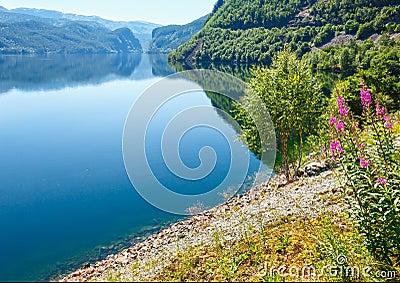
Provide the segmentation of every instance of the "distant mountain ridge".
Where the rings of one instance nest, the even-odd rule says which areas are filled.
[[[94,22],[74,21],[63,19],[56,19],[16,13],[3,9],[0,12],[0,54],[46,54],[50,53],[75,54],[82,53],[86,54],[103,53],[142,53],[142,48],[139,41],[128,28],[122,28],[112,31],[104,26]]]
[[[150,48],[150,52],[155,53],[169,53],[177,48],[186,42],[203,27],[209,16],[208,14],[192,22],[185,25],[171,25],[155,28],[152,32],[152,44]]]
[[[129,28],[132,32],[135,37],[139,40],[143,51],[148,51],[149,47],[151,43],[153,29],[162,26],[158,24],[140,21],[116,21],[108,20],[101,18],[97,16],[86,16],[73,14],[50,10],[29,8],[19,8],[8,10],[2,6],[3,9],[0,8],[0,11],[6,11],[12,13],[21,15],[28,16],[36,17],[36,19],[46,20],[54,23],[54,21],[60,22],[71,21],[79,21],[84,22],[90,25],[95,25],[95,23],[113,31],[114,30],[122,28]]]
[[[374,34],[400,32],[400,0],[392,0],[279,0],[218,0],[209,19],[203,28],[186,43],[170,54],[170,61],[184,61],[188,63],[199,62],[252,63],[256,62],[267,64],[271,62],[272,56],[286,45],[300,56],[314,48],[318,48],[329,42],[338,35],[353,35],[358,39],[363,40]]]

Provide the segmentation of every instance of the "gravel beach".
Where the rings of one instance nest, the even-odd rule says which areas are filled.
[[[329,211],[334,212],[341,212],[345,206],[341,203],[338,183],[333,172],[327,169],[323,163],[314,163],[305,167],[304,177],[286,186],[284,176],[279,175],[274,177],[267,183],[255,187],[245,194],[236,196],[227,202],[217,207],[193,216],[186,220],[174,224],[127,249],[115,255],[110,255],[104,260],[84,267],[58,280],[62,282],[79,281],[109,281],[112,277],[124,281],[142,281],[157,274],[181,250],[195,246],[213,245],[213,238],[216,232],[224,235],[224,241],[231,241],[241,238],[249,231],[248,226],[255,232],[267,223],[271,223],[282,216],[315,218],[319,214]]]

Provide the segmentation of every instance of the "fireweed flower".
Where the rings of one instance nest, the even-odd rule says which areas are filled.
[[[349,112],[349,109],[347,105],[346,104],[344,97],[339,96],[337,99],[338,109],[341,116],[347,116]]]
[[[393,129],[393,125],[390,123],[386,122],[385,125],[385,126],[388,130],[392,130]]]
[[[345,131],[345,126],[343,122],[344,121],[339,121],[341,122],[336,123],[336,127],[337,131]]]
[[[388,183],[386,179],[384,178],[379,178],[376,182],[376,184],[385,185]]]
[[[377,105],[376,108],[376,115],[378,120],[383,120],[385,116],[386,112],[385,107],[380,105]]]
[[[391,122],[391,117],[388,115],[387,114],[384,118],[385,123],[384,126],[389,130],[390,130],[394,127],[393,126]]]
[[[363,168],[367,168],[370,164],[371,162],[370,161],[363,158],[360,158],[360,166]]]
[[[361,102],[363,106],[363,108],[369,108],[372,104],[371,95],[369,91],[362,89],[360,91],[361,98]]]
[[[336,117],[331,117],[329,121],[330,125],[332,126],[336,124],[337,122],[337,121]]]
[[[343,150],[341,146],[340,141],[331,141],[330,146],[331,151],[332,155],[333,156],[335,157],[341,154],[342,152],[343,154]]]
[[[365,144],[364,143],[360,144],[357,142],[356,143],[357,148],[362,150],[365,146]]]

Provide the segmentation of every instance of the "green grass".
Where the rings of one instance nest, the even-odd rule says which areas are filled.
[[[321,215],[316,219],[282,218],[278,221],[264,227],[261,232],[254,234],[249,231],[248,236],[231,243],[225,240],[223,234],[218,232],[214,233],[214,243],[209,246],[192,246],[177,253],[173,259],[162,271],[147,279],[151,281],[280,281],[362,281],[381,280],[375,276],[377,271],[384,270],[393,270],[393,268],[382,266],[372,258],[363,243],[362,239],[348,219],[333,214]],[[364,275],[362,269],[370,267],[370,272]],[[316,275],[311,274],[314,267]],[[399,268],[396,274],[400,274]]]

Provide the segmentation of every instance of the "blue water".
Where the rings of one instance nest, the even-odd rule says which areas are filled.
[[[166,75],[173,73],[163,57],[140,55],[121,56],[97,56],[0,57],[0,266],[0,281],[39,280],[51,278],[66,270],[66,266],[70,267],[92,259],[98,248],[117,243],[125,238],[142,230],[176,218],[176,216],[161,211],[144,201],[132,186],[125,171],[122,155],[122,135],[126,117],[133,103],[146,88]],[[181,155],[184,162],[193,168],[199,165],[198,150],[205,145],[213,146],[220,161],[214,170],[216,177],[196,188],[194,193],[199,193],[202,189],[216,185],[226,173],[230,158],[227,150],[227,141],[217,132],[199,127],[182,139]],[[211,105],[210,99],[203,93],[193,93],[191,97],[184,95],[181,102],[166,108],[167,115],[173,115],[183,103],[190,105]],[[169,178],[167,172],[159,178],[164,184],[174,187],[177,192],[190,193],[185,183]],[[149,149],[149,155],[153,155],[153,167],[161,172],[165,169],[162,161],[157,162],[159,148],[155,141],[153,150]],[[258,169],[258,160],[251,154],[251,163],[249,174]],[[162,128],[156,124],[150,138],[157,139]],[[223,119],[216,114],[215,119]],[[233,128],[225,122],[227,127]]]

